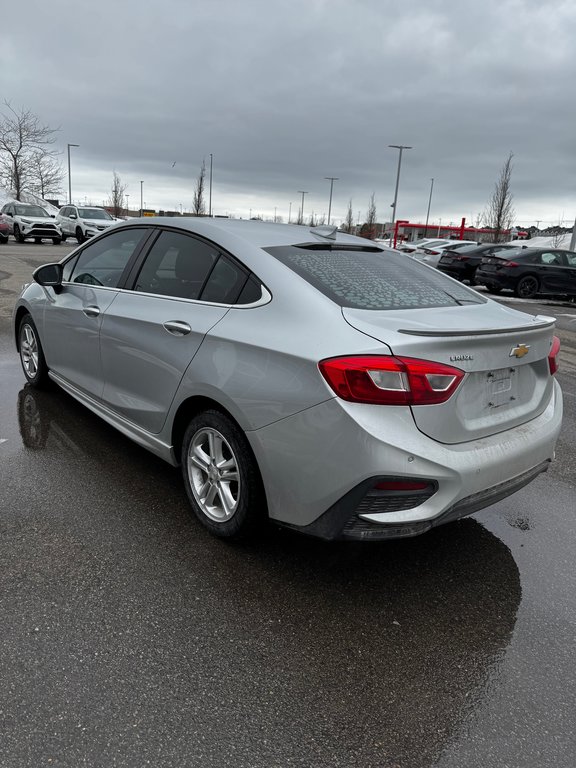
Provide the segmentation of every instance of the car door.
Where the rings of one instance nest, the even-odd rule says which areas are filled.
[[[150,229],[132,227],[116,231],[89,244],[64,265],[63,284],[59,292],[46,288],[48,294],[44,309],[42,342],[50,369],[89,395],[100,398],[102,391],[102,370],[99,335],[103,316],[118,294],[118,287],[129,269]]]
[[[576,253],[567,251],[564,254],[567,263],[566,272],[566,282],[568,290],[567,291],[568,295],[576,296]]]
[[[104,381],[103,400],[111,409],[151,433],[160,432],[182,377],[199,348],[206,334],[229,310],[229,305],[214,301],[215,294],[208,294],[210,301],[200,301],[200,296],[210,283],[209,278],[221,269],[215,269],[223,257],[218,248],[190,234],[171,230],[162,230],[150,249],[132,283],[132,290],[123,290],[105,313],[101,331],[101,350]],[[237,267],[242,285],[247,274]]]
[[[566,271],[567,263],[563,252],[554,250],[540,252],[537,262],[537,272],[540,284],[540,289],[543,292],[558,293],[565,293],[567,290],[567,276]]]
[[[65,206],[67,207],[62,208],[57,217],[61,230],[64,235],[70,234],[69,224],[69,220],[68,218],[70,210],[70,206]]]

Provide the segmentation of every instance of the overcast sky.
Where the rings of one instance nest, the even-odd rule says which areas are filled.
[[[72,151],[72,194],[75,199],[101,205],[109,194],[114,169],[126,185],[131,208],[140,206],[140,180],[144,180],[144,202],[152,208],[190,209],[194,183],[203,159],[213,155],[213,212],[218,214],[280,216],[287,220],[291,202],[293,221],[305,189],[304,215],[327,213],[330,184],[324,177],[335,176],[332,215],[339,222],[351,198],[355,217],[363,217],[374,192],[379,220],[389,219],[399,153],[388,144],[412,145],[403,157],[397,210],[398,218],[425,220],[431,179],[435,178],[430,221],[470,221],[484,209],[507,155],[514,152],[513,185],[517,223],[525,227],[537,221],[573,223],[576,212],[576,2],[572,0],[310,0],[161,0],[100,0],[90,3],[67,0],[29,0],[4,17],[0,34],[0,99],[32,110],[51,126],[59,127],[58,144],[65,167],[67,142],[81,145]]]

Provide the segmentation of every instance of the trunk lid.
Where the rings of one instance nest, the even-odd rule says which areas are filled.
[[[492,301],[478,305],[387,311],[362,310],[344,307],[342,311],[346,321],[356,329],[383,343],[396,355],[435,361],[456,367],[467,373],[456,393],[445,404],[412,406],[413,417],[419,430],[433,439],[446,444],[455,444],[480,438],[518,426],[536,417],[544,411],[549,402],[554,387],[547,360],[553,338],[554,318],[527,315]]]

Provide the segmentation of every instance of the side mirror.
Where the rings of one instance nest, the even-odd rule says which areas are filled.
[[[42,266],[36,269],[33,274],[33,279],[40,285],[46,287],[53,287],[56,289],[60,288],[62,284],[62,279],[63,269],[62,264],[57,263]]]
[[[49,215],[52,217],[50,218],[55,218],[55,215],[53,214]]]
[[[77,218],[76,214],[70,214],[69,217],[71,219],[77,219]]]
[[[10,212],[6,211],[4,215],[12,217],[14,215]]]

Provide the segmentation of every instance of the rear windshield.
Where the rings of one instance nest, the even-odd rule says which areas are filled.
[[[334,246],[324,249],[311,249],[299,246],[283,246],[264,249],[291,269],[340,306],[360,309],[377,310],[444,307],[466,304],[481,304],[487,302],[478,293],[415,261],[408,256],[393,251],[340,249]]]

